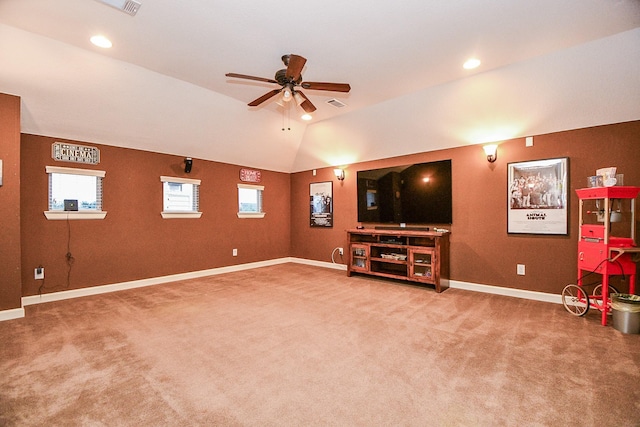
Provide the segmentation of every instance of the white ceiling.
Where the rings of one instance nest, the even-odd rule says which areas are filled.
[[[299,1],[144,0],[135,17],[93,0],[0,0],[0,92],[22,96],[22,132],[194,157],[272,170],[290,172],[575,128],[640,119],[640,0],[505,0],[405,1],[325,0],[321,2]],[[292,52],[306,58],[303,80],[350,83],[350,94],[304,90],[317,109],[310,123],[297,119],[303,110],[293,104],[285,110],[272,100],[254,109],[246,104],[277,86],[260,82],[226,78],[228,72],[271,78],[283,65],[279,57]],[[107,35],[115,45],[107,51],[89,44],[89,37],[97,33]],[[472,55],[483,60],[478,70],[465,71],[461,64]],[[339,109],[325,103],[333,97],[348,105]]]

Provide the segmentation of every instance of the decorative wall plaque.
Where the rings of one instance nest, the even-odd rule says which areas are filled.
[[[240,180],[244,182],[248,182],[257,183],[261,181],[261,172],[257,170],[252,170],[244,168],[240,169]]]
[[[52,156],[53,160],[97,165],[100,161],[100,153],[99,148],[80,145],[58,142],[54,142],[52,145]]]

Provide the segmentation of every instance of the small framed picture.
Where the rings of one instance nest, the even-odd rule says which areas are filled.
[[[508,233],[532,234],[568,235],[568,158],[556,158],[552,159],[528,161],[508,164],[508,187],[507,191],[508,205]]]
[[[332,188],[333,183],[330,180],[329,182],[311,183],[310,186],[310,227],[333,227],[333,211]]]

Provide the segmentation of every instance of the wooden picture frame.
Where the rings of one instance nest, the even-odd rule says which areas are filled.
[[[565,157],[549,159],[508,163],[507,203],[508,207],[507,224],[509,234],[527,234],[568,235],[568,189],[569,159]]]

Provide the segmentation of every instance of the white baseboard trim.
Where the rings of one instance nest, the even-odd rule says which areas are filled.
[[[466,282],[451,280],[449,282],[449,287],[454,288],[486,293],[520,298],[559,304],[562,304],[561,294],[552,294],[541,292],[518,289],[487,285]]]
[[[37,304],[100,294],[172,282],[228,273],[281,264],[290,262],[322,267],[346,270],[345,265],[319,261],[290,257],[276,259],[236,265],[171,275],[112,284],[94,286],[90,287],[26,297],[22,297],[22,307]]]
[[[290,262],[289,258],[280,258],[271,260],[216,268],[191,272],[150,278],[112,284],[94,286],[90,287],[26,297],[22,297],[22,305],[25,306],[80,297],[100,294],[161,284],[172,282],[222,274]]]
[[[4,310],[0,310],[0,321],[3,321],[16,319],[25,317],[25,313],[24,308],[20,308]]]
[[[318,261],[300,258],[290,257],[289,262],[321,267],[347,271],[347,265],[329,262]]]
[[[276,259],[190,272],[131,281],[90,287],[32,296],[22,297],[22,308],[0,311],[0,321],[8,320],[25,317],[24,306],[101,294],[172,282],[228,273],[287,263],[295,263],[347,271],[347,265],[293,257],[285,257]],[[517,289],[486,285],[452,280],[449,280],[449,287],[466,290],[507,296],[561,304],[561,295]]]

